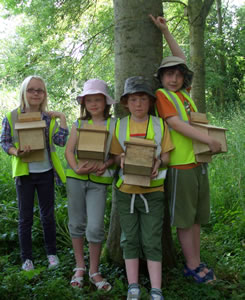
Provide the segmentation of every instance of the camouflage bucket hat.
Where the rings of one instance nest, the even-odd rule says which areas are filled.
[[[138,93],[142,92],[147,94],[155,98],[155,95],[148,79],[141,76],[133,76],[135,77],[130,77],[126,79],[124,87],[124,92],[120,99],[121,100],[126,96],[130,94]]]
[[[190,70],[186,64],[185,60],[179,57],[175,56],[170,56],[163,59],[157,71],[156,77],[160,80],[161,80],[160,75],[164,68],[167,68],[175,66],[179,66],[180,69],[184,75],[185,79],[184,80],[184,88],[190,87],[194,73]]]

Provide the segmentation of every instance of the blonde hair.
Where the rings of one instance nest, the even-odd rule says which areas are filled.
[[[21,85],[19,96],[20,107],[23,111],[24,108],[29,108],[29,104],[26,97],[27,89],[28,85],[33,78],[42,82],[44,86],[44,99],[41,105],[40,106],[40,110],[41,112],[46,111],[47,107],[47,91],[45,83],[43,78],[39,76],[33,75],[32,75],[25,78]]]

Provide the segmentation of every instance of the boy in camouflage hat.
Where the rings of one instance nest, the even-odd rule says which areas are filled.
[[[117,163],[121,166],[119,173],[119,179],[116,185],[117,204],[122,232],[121,246],[122,244],[126,268],[128,283],[128,294],[127,299],[140,299],[139,272],[139,259],[142,251],[147,260],[147,264],[151,283],[150,299],[159,300],[163,300],[161,289],[162,271],[162,235],[163,215],[164,211],[163,206],[164,201],[163,184],[169,159],[169,153],[173,148],[168,130],[164,126],[163,119],[149,115],[149,111],[154,107],[155,97],[150,85],[146,79],[140,76],[135,76],[127,79],[125,83],[124,92],[120,100],[124,107],[129,111],[130,115],[118,121],[112,141],[110,152],[116,156]],[[124,183],[123,167],[125,147],[124,141],[129,139],[133,137],[155,140],[154,141],[157,146],[155,162],[152,170],[150,187],[143,187],[139,185],[130,185]],[[166,167],[162,168],[162,164]]]

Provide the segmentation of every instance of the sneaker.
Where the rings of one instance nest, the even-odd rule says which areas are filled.
[[[48,267],[49,269],[57,267],[59,264],[59,257],[58,259],[57,255],[48,255],[47,258],[48,256],[49,265]]]
[[[140,299],[140,289],[138,284],[130,284],[128,288],[127,300],[136,300]]]
[[[34,269],[34,267],[33,263],[30,259],[26,259],[24,263],[22,265],[22,269],[26,271],[29,271]]]
[[[150,300],[164,300],[164,298],[160,289],[151,289],[150,296]]]

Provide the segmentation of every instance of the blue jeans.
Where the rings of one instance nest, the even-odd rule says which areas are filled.
[[[41,173],[30,173],[29,175],[21,176],[16,180],[16,188],[18,201],[19,213],[19,221],[18,225],[19,239],[21,251],[21,257],[24,262],[27,258],[32,260],[32,236],[33,214],[35,192],[37,192],[41,221],[44,233],[44,239],[47,255],[56,254],[56,228],[54,212],[54,177],[53,168],[49,171]]]

